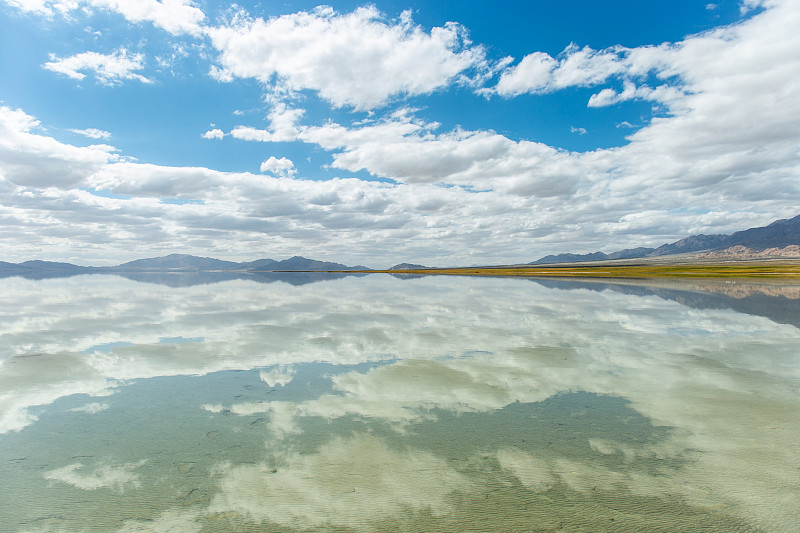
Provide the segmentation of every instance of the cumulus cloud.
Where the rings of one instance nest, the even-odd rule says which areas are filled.
[[[111,406],[106,402],[92,402],[94,403],[89,403],[82,406],[70,409],[75,412],[83,412],[93,414],[107,410]]]
[[[741,0],[740,9],[741,14],[745,14],[755,9],[766,5],[775,4],[775,0]]]
[[[63,143],[45,135],[39,121],[21,110],[2,106],[0,110],[0,177],[16,185],[40,187],[75,187],[82,183],[87,177],[107,163],[117,160],[112,147],[101,145],[85,147],[78,147]]]
[[[606,88],[591,96],[588,102],[588,107],[603,107],[634,99],[659,101],[657,102],[670,103],[676,102],[685,95],[682,91],[674,87],[660,86],[655,88],[651,88],[647,86],[637,86],[627,80],[624,84],[623,91],[619,92],[610,88]]]
[[[119,13],[131,22],[150,22],[172,34],[179,34],[184,33],[197,34],[201,32],[200,24],[204,21],[205,15],[193,0],[165,0],[161,1],[155,0],[89,0],[90,5]]]
[[[206,139],[220,139],[224,138],[224,132],[218,128],[214,128],[205,132],[202,137]]]
[[[68,16],[74,11],[79,10],[90,11],[93,7],[118,13],[131,22],[137,23],[144,22],[150,22],[174,35],[185,33],[198,35],[201,31],[201,24],[205,18],[204,14],[192,0],[166,0],[162,1],[154,0],[5,0],[11,5],[23,11],[51,17],[57,14]]]
[[[252,127],[244,126],[236,126],[230,133],[231,136],[237,139],[248,141],[271,142],[274,140],[274,136],[271,132]]]
[[[96,490],[102,488],[109,488],[117,492],[123,492],[127,484],[137,489],[140,485],[139,476],[132,471],[145,464],[146,459],[138,462],[120,465],[100,465],[88,473],[83,473],[84,465],[80,463],[74,463],[64,467],[46,472],[43,477],[48,480],[57,481],[68,484],[83,490]]]
[[[326,444],[315,454],[290,453],[281,458],[284,464],[274,473],[264,465],[239,465],[224,472],[220,481],[221,490],[210,505],[211,512],[241,511],[259,521],[269,521],[288,528],[315,528],[332,524],[358,530],[371,529],[370,524],[382,520],[391,519],[404,512],[423,510],[439,517],[454,510],[448,496],[455,491],[467,492],[473,488],[471,480],[443,459],[423,450],[397,450],[379,438],[365,434],[359,434],[347,439],[336,439]],[[350,498],[342,499],[341,494],[352,493]],[[399,465],[415,465],[404,469]]]
[[[297,171],[294,167],[294,163],[290,160],[284,157],[278,158],[271,156],[269,159],[261,163],[260,170],[263,173],[270,173],[278,176],[291,177],[296,175]]]
[[[334,152],[332,167],[355,172],[365,170],[379,177],[389,178],[408,184],[428,183],[463,186],[474,189],[491,189],[525,195],[547,197],[564,195],[574,191],[586,170],[568,153],[551,148],[543,144],[525,141],[516,142],[490,131],[466,131],[458,129],[436,135],[439,124],[425,122],[415,118],[412,110],[403,109],[380,121],[370,121],[354,127],[348,127],[332,122],[319,126],[300,126],[288,121],[285,130],[287,137],[279,136],[273,131],[239,125],[230,132],[233,137],[241,140],[267,142],[292,139],[313,143]]]
[[[404,507],[450,513],[450,491],[476,491],[470,460],[495,459],[503,471],[537,493],[559,482],[577,493],[623,489],[638,495],[681,496],[693,505],[719,506],[758,529],[779,530],[796,520],[796,507],[771,505],[797,494],[797,455],[773,453],[796,445],[794,427],[785,423],[797,409],[796,327],[725,309],[693,309],[651,294],[633,295],[588,285],[566,292],[523,280],[471,279],[465,291],[464,280],[439,278],[403,282],[387,276],[371,276],[305,286],[263,284],[255,291],[253,280],[230,280],[214,291],[203,285],[167,291],[143,291],[140,283],[118,278],[111,284],[102,275],[49,281],[46,293],[36,280],[6,280],[2,283],[8,307],[0,338],[5,353],[38,357],[14,357],[13,364],[0,365],[0,417],[38,405],[37,412],[48,412],[59,397],[96,392],[97,383],[130,387],[129,395],[137,394],[136,380],[157,376],[200,375],[227,370],[259,369],[262,391],[289,383],[295,374],[314,375],[303,363],[326,362],[332,365],[322,370],[333,389],[307,389],[306,395],[242,399],[197,408],[234,417],[264,414],[266,454],[246,464],[220,464],[214,474],[216,491],[207,498],[212,513],[232,511],[285,525],[312,527],[324,519],[348,527],[363,527],[364,506],[374,501],[378,518],[388,518]],[[587,426],[556,453],[543,442],[507,447],[505,437],[462,446],[458,455],[445,456],[421,445],[452,437],[457,425],[429,423],[485,414],[501,424],[506,406],[540,402],[579,389],[587,402],[618,400],[612,416],[635,417],[662,431],[656,439],[596,434]],[[146,474],[144,462],[76,462],[44,472],[48,480],[88,490],[126,490],[165,479],[162,462]],[[166,333],[204,341],[167,346],[160,341]],[[544,411],[531,436],[552,421]],[[354,433],[354,422],[379,431]],[[652,469],[655,457],[670,474]],[[122,425],[106,428],[119,438]],[[467,461],[454,470],[452,457]],[[402,294],[402,298],[374,298],[378,295]],[[309,505],[307,494],[316,495],[315,505]]]
[[[276,103],[270,111],[267,117],[269,124],[269,129],[267,130],[246,126],[237,126],[230,133],[231,136],[237,139],[249,141],[270,142],[277,142],[294,141],[298,139],[299,133],[299,128],[297,123],[304,113],[302,109],[289,107],[282,103]]]
[[[87,178],[87,184],[99,190],[109,190],[119,194],[138,196],[164,198],[193,198],[199,195],[213,195],[216,189],[238,183],[244,185],[253,181],[254,176],[246,174],[235,174],[219,172],[201,167],[172,167],[126,162],[117,162],[98,170]]]
[[[545,53],[535,52],[527,55],[516,65],[506,68],[494,88],[482,90],[484,94],[496,94],[506,97],[511,97],[526,93],[548,93],[571,87],[590,87],[616,80],[620,80],[625,88],[620,92],[612,88],[605,88],[591,97],[588,103],[589,107],[601,107],[633,99],[646,100],[669,106],[691,90],[683,86],[684,79],[667,81],[673,73],[667,74],[676,58],[681,54],[682,44],[664,43],[660,45],[631,48],[616,46],[597,51],[587,47],[580,48],[573,43],[555,58]],[[644,82],[650,74],[655,74],[661,85],[650,87]]]
[[[144,69],[144,55],[137,53],[132,55],[123,47],[110,54],[102,54],[95,52],[83,52],[63,59],[51,54],[51,61],[44,64],[43,68],[65,75],[73,79],[82,80],[87,76],[83,71],[91,71],[102,85],[117,85],[126,80],[134,80],[144,83],[152,83],[149,79],[136,72]]]
[[[68,129],[73,133],[77,134],[93,139],[108,139],[112,136],[110,132],[94,128],[89,128],[87,129]]]
[[[346,128],[334,123],[305,129],[300,137],[330,150],[340,149],[333,157],[333,166],[351,171],[365,170],[377,176],[389,178],[409,184],[426,183],[464,186],[479,190],[489,190],[526,196],[550,197],[568,195],[575,192],[586,176],[579,159],[566,152],[557,150],[542,143],[523,141],[516,142],[490,131],[470,131],[456,130],[436,135],[431,131],[438,126],[408,119],[402,119],[354,128]]]
[[[222,81],[237,78],[254,78],[281,91],[313,90],[337,107],[348,106],[357,109],[369,109],[382,106],[395,97],[430,93],[458,81],[467,82],[466,73],[475,69],[487,68],[483,48],[471,45],[463,27],[452,22],[427,32],[413,22],[408,11],[397,20],[388,20],[373,6],[359,8],[349,14],[341,14],[328,7],[320,7],[310,12],[301,12],[263,20],[239,16],[229,24],[207,29],[214,46],[219,52],[219,66],[211,71],[214,76]]]
[[[524,90],[547,91],[576,84],[600,84],[613,76],[623,79],[622,90],[606,87],[591,97],[588,104],[594,108],[633,99],[654,100],[668,106],[672,116],[657,118],[633,135],[628,146],[585,153],[569,153],[527,140],[514,141],[494,132],[454,130],[438,133],[438,124],[413,119],[413,112],[348,126],[331,122],[318,126],[297,126],[294,122],[287,136],[313,143],[333,153],[332,167],[350,171],[362,171],[408,184],[427,183],[454,185],[539,198],[570,197],[572,205],[583,212],[583,222],[601,215],[592,206],[634,205],[664,213],[679,208],[679,203],[694,202],[713,212],[720,200],[709,200],[721,191],[717,186],[723,182],[726,205],[745,200],[768,199],[750,186],[752,172],[769,172],[771,190],[797,196],[798,184],[792,178],[798,163],[792,147],[798,142],[797,132],[788,130],[789,117],[800,118],[796,97],[797,41],[786,22],[798,18],[797,10],[784,3],[741,23],[688,38],[680,43],[629,49],[614,48],[598,52],[571,46],[558,60],[534,54],[524,65],[545,65],[539,80]],[[231,133],[239,139],[270,141],[277,139],[273,131],[241,126]],[[653,88],[636,79],[654,71],[666,82]],[[742,69],[742,61],[749,58],[761,64]],[[509,84],[516,73],[513,67],[503,75]],[[764,95],[774,89],[776,105]],[[781,35],[780,39],[765,41],[764,35]],[[759,54],[765,42],[776,43]],[[741,123],[753,123],[754,127],[740,128]],[[618,220],[630,213],[610,216]],[[552,207],[540,202],[539,209]],[[667,197],[657,191],[671,191]],[[513,94],[510,84],[505,93]]]
[[[796,51],[800,45],[790,22],[799,18],[798,10],[787,3],[776,6],[742,23],[688,38],[677,45],[628,50],[624,55],[625,73],[646,73],[653,64],[665,78],[680,78],[681,87],[663,85],[653,88],[626,82],[621,93],[608,87],[590,99],[590,106],[600,106],[640,97],[668,103],[673,115],[656,119],[631,136],[628,146],[574,155],[526,141],[516,142],[488,131],[434,133],[438,125],[398,118],[349,128],[332,123],[304,129],[299,137],[335,152],[333,166],[349,170],[362,170],[408,183],[439,182],[534,195],[570,194],[573,207],[583,204],[592,212],[590,195],[607,207],[626,202],[652,206],[653,212],[663,210],[673,200],[715,207],[721,200],[711,200],[722,192],[726,206],[719,205],[720,212],[739,202],[751,201],[798,195],[796,147],[800,137],[789,125],[800,118],[797,95],[800,91],[795,73],[800,71]],[[600,66],[572,80],[601,80],[610,72],[622,72],[623,62],[576,49],[580,61],[563,58],[558,69],[571,66],[573,74],[598,61]],[[770,176],[760,194],[752,185],[755,175]],[[583,220],[597,216],[586,211]],[[667,197],[655,191],[669,191]],[[781,37],[765,40],[766,35]],[[562,79],[551,73],[552,80]]]
[[[494,91],[503,96],[513,96],[528,92],[549,92],[571,86],[590,86],[604,81],[613,75],[621,73],[627,70],[620,56],[623,50],[615,49],[596,51],[588,47],[580,48],[573,43],[556,58],[542,52],[534,52],[525,56],[518,64],[503,71]]]
[[[284,386],[290,383],[294,377],[296,372],[295,367],[284,365],[279,365],[278,367],[269,371],[263,370],[259,372],[259,376],[260,380],[266,383],[271,387]]]
[[[40,15],[51,16],[56,12],[60,12],[63,13],[69,11],[72,7],[66,2],[49,2],[46,0],[5,0],[6,3],[23,11],[33,13]]]
[[[266,124],[240,125],[227,132],[213,126],[204,137],[271,142],[306,142],[330,153],[329,172],[367,172],[394,184],[340,178],[322,182],[292,179],[300,174],[268,175],[220,172],[209,168],[169,167],[125,161],[108,146],[76,147],[55,140],[27,113],[3,107],[0,152],[2,238],[16,244],[11,252],[23,260],[46,244],[53,254],[79,255],[108,262],[110,248],[121,254],[151,254],[154,244],[189,246],[207,256],[212,248],[225,255],[245,255],[256,245],[293,255],[306,246],[341,261],[369,264],[412,256],[424,264],[530,261],[548,253],[621,249],[632,246],[656,246],[695,233],[727,233],[794,215],[800,200],[797,123],[800,119],[798,36],[790,29],[800,16],[793,3],[772,3],[743,22],[690,37],[679,43],[618,51],[572,51],[574,80],[602,79],[590,73],[596,60],[598,73],[617,72],[598,85],[590,105],[609,105],[627,99],[645,98],[663,101],[668,110],[631,134],[625,146],[578,153],[484,129],[442,128],[440,124],[415,117],[418,111],[407,108],[353,122],[306,123],[303,108],[270,99]],[[326,12],[305,14],[311,24],[336,25],[347,19],[360,24],[363,18]],[[564,78],[569,57],[560,57],[543,83]],[[203,204],[169,205],[158,202],[162,197],[199,201]],[[378,19],[369,23],[391,33],[394,23]],[[638,72],[658,73],[646,83],[632,75]],[[412,25],[411,35],[432,36]],[[100,197],[96,191],[129,198]]]
[[[686,94],[672,104],[673,116],[653,120],[649,126],[630,136],[631,144],[622,150],[632,175],[638,176],[640,188],[643,184],[669,181],[673,189],[726,183],[719,190],[729,198],[756,193],[748,184],[756,175],[761,175],[770,195],[796,194],[798,161],[796,149],[800,135],[791,124],[800,117],[800,104],[796,97],[800,92],[797,74],[800,70],[800,57],[795,53],[800,47],[800,39],[791,28],[800,21],[800,11],[794,3],[775,3],[772,8],[740,24],[688,38],[672,53],[668,67],[663,70],[664,75],[680,77],[686,85]]]
[[[615,87],[606,87],[591,96],[588,102],[588,107],[603,107],[630,100],[654,101],[677,116],[699,111],[693,105],[704,94],[724,94],[726,88],[741,93],[742,101],[726,93],[723,100],[737,106],[748,106],[751,99],[758,99],[751,86],[737,87],[737,80],[751,72],[755,82],[759,68],[751,70],[739,62],[742,58],[747,64],[756,57],[762,66],[785,74],[791,70],[790,65],[795,63],[796,39],[789,29],[797,18],[797,10],[790,2],[753,0],[742,3],[743,13],[759,7],[770,7],[768,11],[746,21],[688,37],[680,42],[629,48],[617,45],[599,51],[571,44],[555,58],[543,52],[534,52],[527,55],[518,63],[503,70],[495,88],[482,90],[483,94],[494,94],[511,97],[526,93],[548,93],[574,86],[589,87],[610,83],[622,85],[622,91]],[[780,35],[777,46],[764,47],[764,39],[772,39]],[[786,77],[777,88],[792,84]],[[708,4],[706,9],[716,9],[716,4]],[[706,118],[720,118],[707,114]]]

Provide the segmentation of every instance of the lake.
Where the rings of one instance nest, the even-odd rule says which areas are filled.
[[[650,285],[546,280],[438,277],[402,278],[381,274],[336,277],[314,274],[215,277],[211,274],[140,274],[135,280],[106,274],[35,280],[9,276],[0,281],[0,530],[33,532],[378,531],[743,531],[796,531],[800,529],[800,285],[653,281]]]

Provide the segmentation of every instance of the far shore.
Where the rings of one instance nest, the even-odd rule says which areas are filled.
[[[535,277],[639,279],[662,278],[748,278],[800,281],[800,259],[785,258],[764,260],[679,260],[660,258],[622,261],[602,261],[598,262],[495,266],[382,270],[348,271],[350,273],[377,273],[425,275],[494,276]]]

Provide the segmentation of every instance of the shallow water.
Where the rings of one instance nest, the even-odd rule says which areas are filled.
[[[741,284],[645,286],[481,278],[395,278],[391,276],[233,279],[196,284],[179,276],[149,280],[97,275],[44,280],[0,279],[0,531],[796,531],[800,526],[800,299],[798,287]]]

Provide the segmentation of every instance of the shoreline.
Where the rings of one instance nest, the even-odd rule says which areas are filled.
[[[734,279],[787,280],[800,282],[800,259],[782,259],[773,260],[713,261],[664,261],[663,259],[647,261],[624,261],[530,265],[434,268],[398,270],[347,271],[351,273],[382,273],[408,275],[442,275],[565,278],[619,279],[697,279],[701,278]]]

